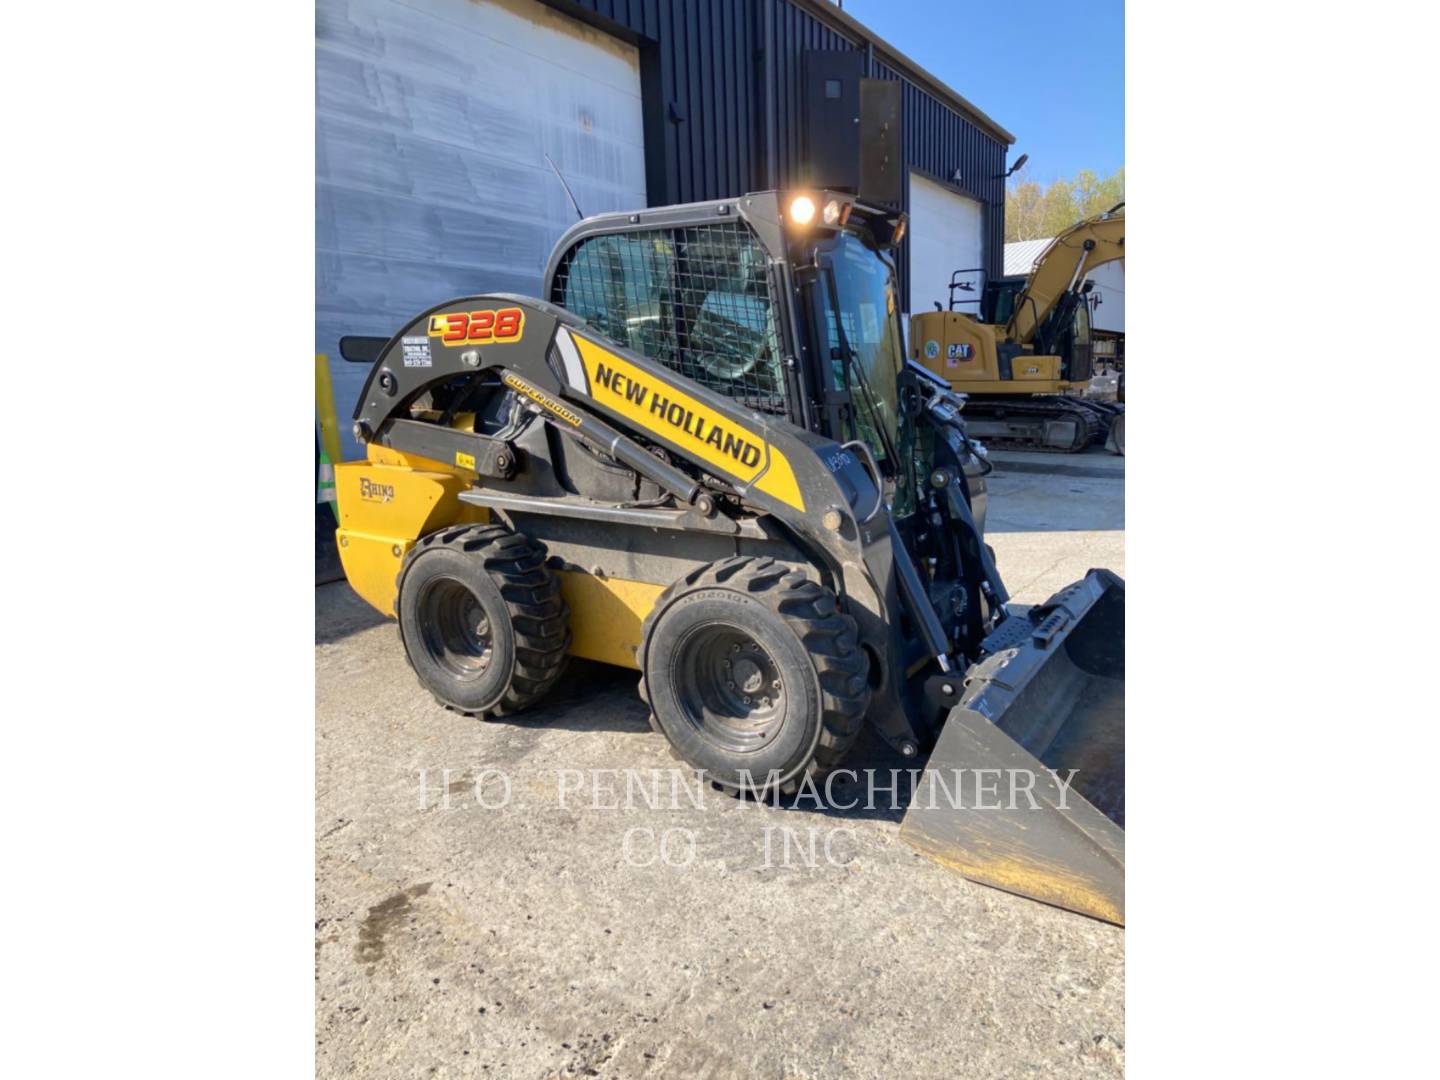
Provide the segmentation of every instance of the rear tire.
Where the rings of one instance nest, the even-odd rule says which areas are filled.
[[[732,794],[793,793],[804,781],[840,764],[856,740],[869,703],[868,658],[860,647],[855,620],[839,610],[835,595],[800,572],[768,558],[733,557],[697,568],[664,592],[645,621],[639,658],[642,671],[641,693],[652,710],[652,726],[665,735],[677,756]]]
[[[445,707],[481,718],[516,713],[539,701],[551,688],[565,667],[570,637],[566,623],[568,611],[560,595],[558,582],[544,564],[545,551],[531,540],[500,525],[466,525],[447,528],[422,538],[407,556],[397,581],[399,628],[406,655],[419,680]]]

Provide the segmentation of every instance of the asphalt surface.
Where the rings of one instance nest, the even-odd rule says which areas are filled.
[[[863,801],[858,810],[778,809],[742,803],[695,785],[649,728],[631,672],[576,662],[543,707],[503,722],[482,723],[445,711],[417,686],[393,628],[341,583],[316,589],[316,985],[317,1075],[381,1077],[795,1077],[1116,1076],[1123,1072],[1123,930],[970,883],[905,847],[883,786],[896,759],[868,740],[852,764],[879,768],[876,810],[863,810],[864,782],[835,789],[835,802]],[[1123,571],[1123,479],[1006,471],[991,477],[990,539],[1017,602],[1038,602],[1094,565]]]

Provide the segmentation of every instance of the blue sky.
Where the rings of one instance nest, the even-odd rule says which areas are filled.
[[[1105,175],[1124,164],[1124,7],[1121,0],[1074,2],[1020,0],[973,3],[968,0],[844,0],[844,10],[943,81],[1017,137],[1008,161],[1028,152],[1027,174],[1040,182],[1071,176],[1083,167]]]

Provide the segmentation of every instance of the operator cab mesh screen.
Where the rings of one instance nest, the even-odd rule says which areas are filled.
[[[782,414],[786,412],[778,333],[764,250],[751,232],[738,221],[689,227],[654,229],[603,235],[580,240],[564,257],[555,276],[552,299],[599,332],[686,377],[757,410]]]

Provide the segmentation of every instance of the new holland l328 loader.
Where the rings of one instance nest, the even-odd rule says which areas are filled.
[[[367,460],[338,465],[339,549],[350,585],[378,610],[397,618],[405,652],[419,680],[444,706],[483,718],[538,706],[573,656],[637,669],[654,728],[681,760],[732,793],[790,792],[843,762],[867,722],[904,758],[924,766],[900,835],[971,879],[1123,924],[1123,582],[1099,569],[1027,612],[1013,608],[984,534],[986,457],[965,431],[962,396],[905,356],[892,257],[906,218],[833,191],[802,191],[587,218],[561,238],[547,266],[544,300],[497,294],[453,299],[419,315],[388,341],[348,339],[341,353],[374,362],[353,417]],[[994,808],[974,796],[975,770],[988,770]]]

